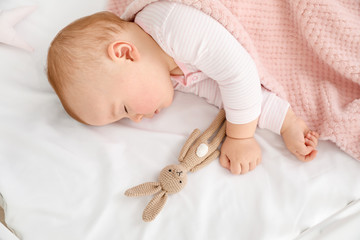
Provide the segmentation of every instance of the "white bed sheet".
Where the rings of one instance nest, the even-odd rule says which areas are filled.
[[[0,9],[31,5],[37,5],[38,9],[16,26],[18,33],[36,49],[31,53],[0,44],[0,191],[6,202],[6,221],[22,240],[47,240],[150,239],[316,239],[328,236],[339,236],[343,239],[358,239],[359,235],[360,163],[341,151],[332,143],[320,140],[318,158],[306,164],[298,161],[285,149],[280,137],[265,130],[257,130],[256,136],[263,150],[263,163],[253,171],[243,176],[233,176],[215,161],[207,167],[194,174],[189,174],[189,183],[183,191],[171,196],[159,216],[152,223],[144,223],[141,219],[142,212],[151,197],[127,198],[123,193],[128,188],[146,181],[156,181],[159,171],[168,164],[175,163],[183,143],[195,127],[204,130],[213,119],[218,110],[194,96],[177,92],[173,105],[151,120],[145,120],[139,124],[125,121],[104,127],[89,127],[76,122],[67,116],[46,80],[45,67],[47,48],[58,30],[76,18],[105,9],[106,1],[102,0],[50,0],[1,0]],[[0,240],[8,239],[4,233],[0,231]]]

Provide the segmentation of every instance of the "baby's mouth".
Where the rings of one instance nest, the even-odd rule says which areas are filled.
[[[154,113],[157,114],[161,111],[157,109],[156,110]]]

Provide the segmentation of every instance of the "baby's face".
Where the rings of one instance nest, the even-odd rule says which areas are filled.
[[[147,67],[139,66],[128,70],[126,73],[115,68],[111,68],[108,74],[104,74],[104,70],[98,71],[102,74],[94,74],[90,76],[86,87],[71,94],[69,101],[73,110],[78,117],[87,124],[99,126],[106,125],[120,120],[124,118],[128,118],[136,122],[140,121],[144,118],[151,118],[172,103],[174,92],[168,71],[159,67],[148,65]]]

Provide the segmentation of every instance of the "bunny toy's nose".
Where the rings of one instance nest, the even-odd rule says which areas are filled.
[[[179,171],[181,172],[176,172],[179,176],[180,177],[183,172],[184,171]]]

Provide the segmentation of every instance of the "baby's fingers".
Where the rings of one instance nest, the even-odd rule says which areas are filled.
[[[238,163],[234,161],[231,162],[230,160],[230,172],[235,175],[240,175],[238,174],[242,173],[242,168],[241,164]]]
[[[249,166],[249,170],[251,171],[255,169],[258,164],[259,160],[255,161],[257,162],[250,162]]]
[[[219,160],[221,166],[225,168],[230,170],[230,161],[226,155],[226,154],[221,153]]]
[[[244,162],[246,163],[241,164],[241,174],[247,174],[245,173],[249,172],[249,170],[250,166],[248,162]]]
[[[319,135],[315,132],[309,131],[309,134],[308,132],[305,138],[305,142],[306,146],[310,146],[314,148],[316,148],[316,147],[318,143],[318,137]]]
[[[306,137],[305,140],[305,144],[306,146],[310,146],[314,148],[316,148],[317,144],[317,140],[312,138],[311,135],[310,137]]]
[[[313,159],[307,158],[305,157],[307,156],[313,152],[315,150],[314,147],[305,145],[301,145],[298,151],[295,152],[295,155],[299,160],[304,161],[309,161]]]
[[[305,160],[303,161],[309,161],[313,160],[316,156],[318,151],[317,150],[313,150],[311,153],[305,156]]]
[[[310,131],[311,134],[317,139],[320,137],[319,133],[318,133],[314,131]]]

